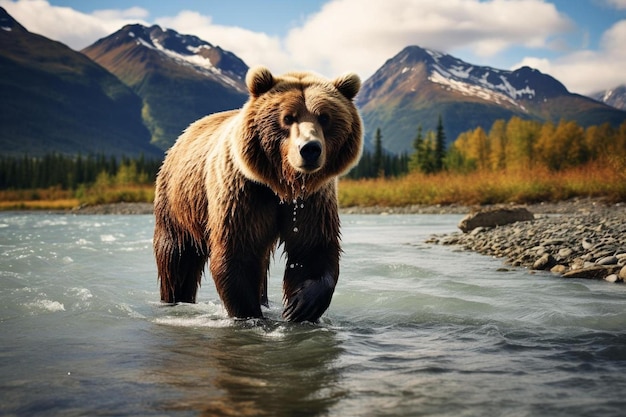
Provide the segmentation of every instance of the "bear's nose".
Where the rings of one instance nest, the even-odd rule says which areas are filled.
[[[305,163],[305,164],[310,165],[316,164],[322,152],[322,147],[320,142],[316,140],[306,142],[301,148],[299,152]]]

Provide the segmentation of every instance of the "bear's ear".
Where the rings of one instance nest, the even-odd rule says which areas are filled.
[[[263,66],[256,66],[249,69],[246,76],[246,84],[250,93],[254,97],[258,97],[263,94],[270,90],[275,84],[275,80],[272,74],[269,69]]]
[[[356,95],[359,91],[361,86],[361,82],[360,78],[357,74],[353,73],[348,73],[344,75],[337,78],[333,81],[333,84],[341,94],[345,96],[348,100],[352,100]]]

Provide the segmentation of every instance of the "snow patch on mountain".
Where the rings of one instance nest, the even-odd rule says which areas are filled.
[[[440,52],[426,49],[425,51],[432,57],[433,61],[430,66],[430,73],[429,80],[468,96],[474,96],[501,104],[505,102],[523,109],[522,105],[517,101],[520,99],[534,99],[536,92],[527,85],[522,89],[514,87],[508,79],[512,72],[485,67],[477,67]]]
[[[437,60],[445,55],[444,54],[438,51],[433,50],[429,49],[425,49],[426,52],[432,57],[436,60]]]
[[[153,38],[152,42],[155,48],[167,56],[183,64],[191,64],[192,66],[211,71],[215,71],[219,72],[218,68],[215,68],[209,59],[199,55],[193,54],[185,55],[166,48],[155,38]]]
[[[207,44],[201,44],[203,45],[195,46],[191,46],[189,45],[186,47],[189,52],[196,54],[203,50],[204,49],[209,50],[213,49],[211,48],[213,47]]]
[[[601,101],[606,102],[611,99],[612,96],[614,92],[613,90],[606,90],[604,94],[601,99]]]
[[[435,71],[427,78],[432,82],[442,85],[451,90],[457,91],[466,96],[471,96],[494,102],[500,104],[508,103],[525,110],[523,106],[507,95],[482,86],[445,76],[437,71]]]
[[[137,37],[136,44],[138,45],[142,45],[150,49],[156,49],[153,45],[149,43],[145,40],[143,38],[139,37],[138,39]]]
[[[221,69],[214,66],[209,58],[200,55],[201,50],[208,50],[213,49],[211,45],[205,43],[197,46],[186,45],[185,49],[190,53],[180,53],[165,47],[156,36],[150,36],[149,40],[145,39],[141,36],[137,36],[134,32],[128,32],[128,36],[134,38],[137,44],[159,52],[168,58],[175,61],[177,64],[186,66],[206,76],[219,79],[220,81],[233,87],[240,91],[246,91],[240,84],[228,75],[223,73]],[[187,39],[180,34],[176,34],[176,38],[182,38],[182,43],[187,43]],[[201,40],[195,38],[195,43]]]

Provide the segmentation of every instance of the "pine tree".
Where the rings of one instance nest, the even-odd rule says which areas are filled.
[[[413,142],[413,152],[410,157],[409,164],[409,171],[421,171],[421,158],[424,142],[422,130],[422,126],[423,125],[419,124],[417,129],[417,133],[416,137]]]
[[[438,122],[436,130],[436,139],[434,153],[434,167],[435,171],[441,171],[443,168],[443,163],[446,153],[446,138],[444,130],[442,118],[441,113],[438,118]]]
[[[384,158],[382,143],[382,136],[380,128],[377,128],[375,134],[375,146],[373,159],[374,159],[375,176],[382,177],[385,175]]]

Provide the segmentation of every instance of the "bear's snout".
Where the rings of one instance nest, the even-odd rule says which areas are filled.
[[[299,151],[302,158],[305,166],[310,167],[316,167],[320,166],[319,161],[322,151],[322,145],[320,141],[316,140],[311,140],[313,141],[308,141],[301,145]]]
[[[326,155],[324,137],[322,129],[316,121],[311,121],[312,117],[310,114],[302,116],[303,121],[292,125],[290,133],[291,138],[288,142],[288,161],[295,170],[306,174],[310,174],[319,171],[325,165]]]

